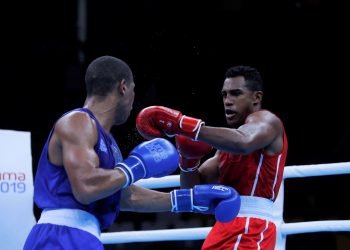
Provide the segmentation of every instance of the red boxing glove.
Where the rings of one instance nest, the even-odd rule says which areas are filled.
[[[176,145],[178,151],[180,156],[179,165],[180,169],[185,172],[191,172],[195,170],[199,167],[201,160],[205,155],[210,153],[213,148],[213,147],[203,142],[197,141],[195,141],[187,137],[179,135],[176,135],[175,139]]]
[[[140,111],[136,118],[136,127],[138,131],[144,138],[149,140],[153,139],[157,137],[164,137],[165,135],[171,137],[177,134],[185,135],[196,140],[201,127],[205,123],[200,119],[193,118],[181,114],[181,112],[176,110],[161,106],[150,106]]]

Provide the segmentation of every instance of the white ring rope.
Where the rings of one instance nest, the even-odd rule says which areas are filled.
[[[308,233],[316,232],[345,231],[350,231],[350,220],[331,220],[329,221],[314,221],[304,222],[290,223],[286,223],[282,224],[280,229],[282,234],[287,235],[291,234]]]
[[[350,174],[350,162],[343,162],[341,163],[317,164],[308,165],[292,166],[286,166],[284,170],[284,174],[283,177],[284,179],[291,178],[298,178],[307,177],[318,176],[333,175],[346,174]]]
[[[350,162],[345,162],[341,163],[319,164],[308,165],[292,166],[285,166],[283,178],[285,179],[290,178],[297,178],[317,176],[333,175],[344,174],[350,174]],[[139,180],[136,184],[147,188],[152,188],[154,189],[159,188],[180,187],[180,175],[171,175],[165,177],[159,178],[155,178],[143,179]]]
[[[200,227],[198,228],[168,229],[162,230],[155,230],[133,231],[106,233],[102,233],[101,238],[104,244],[139,242],[169,241],[174,240],[204,240],[212,227]],[[278,232],[276,249],[285,249],[285,236],[291,234],[318,232],[343,231],[350,231],[350,220],[335,220],[315,221],[291,223],[284,223],[283,218],[278,226]],[[350,174],[350,162],[344,162],[340,163],[320,164],[293,166],[285,166],[283,179],[292,178],[298,178],[316,176],[334,175],[345,174]],[[180,175],[172,175],[160,178],[152,178],[140,180],[135,184],[151,189],[177,187],[180,186]],[[276,203],[283,203],[284,190],[284,183],[282,183],[279,197],[276,201]],[[276,204],[279,210],[279,213],[283,214],[283,204]]]
[[[180,176],[178,175],[169,175],[171,176],[167,176],[159,178],[154,178],[142,179],[136,182],[135,184],[146,188],[155,189],[160,188],[179,187],[180,185]]]
[[[201,240],[205,238],[210,231],[211,227],[200,227],[198,228],[171,229],[159,230],[151,230],[135,231],[131,231],[108,233],[104,233],[101,235],[101,239],[104,244],[126,243],[137,242],[145,242],[164,241],[168,241],[191,240]]]
[[[160,230],[127,231],[123,232],[105,233],[101,235],[102,242],[105,244],[116,244],[138,242],[172,241],[187,240],[201,240],[205,238],[211,229],[211,227],[200,227],[198,228],[170,229]],[[286,235],[304,233],[320,232],[341,231],[349,231],[350,227],[350,220],[334,220],[332,221],[315,221],[309,222],[287,223],[281,225],[279,230],[280,230],[282,234]]]

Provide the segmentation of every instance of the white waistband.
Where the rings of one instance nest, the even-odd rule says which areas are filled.
[[[47,223],[66,226],[79,229],[88,232],[92,234],[99,239],[100,239],[101,232],[98,220],[95,216],[85,211],[77,209],[55,209],[51,210],[47,209],[44,209],[41,214],[38,224]]]
[[[239,212],[238,217],[253,217],[262,219],[274,222],[278,222],[280,220],[274,211],[274,202],[265,198],[250,196],[241,196],[241,207]]]

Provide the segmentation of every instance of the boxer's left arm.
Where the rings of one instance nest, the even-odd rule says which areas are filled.
[[[149,189],[133,184],[128,187],[122,190],[121,198],[120,203],[120,207],[121,211],[142,212],[167,212],[171,210],[170,194],[165,192],[161,192],[156,190]]]
[[[185,136],[177,135],[175,137],[176,146],[179,153],[180,158],[179,165],[181,171],[186,172],[192,172],[197,170],[201,162],[201,159],[204,157],[212,151],[213,147],[203,142],[193,140]]]
[[[146,212],[166,212],[170,211],[175,212],[191,212],[209,214],[214,214],[217,220],[222,222],[226,222],[230,221],[236,217],[240,208],[240,197],[235,189],[222,185],[197,185],[192,189],[182,189],[174,190],[169,193],[161,192],[144,188],[136,185],[132,185],[122,191],[120,207],[121,211]]]
[[[183,188],[190,188],[194,186],[194,185],[203,184],[215,184],[219,182],[219,151],[216,151],[215,155],[213,157],[209,158],[201,164],[199,168],[195,171],[189,172],[180,171],[180,187]]]
[[[238,193],[234,188],[228,186],[215,184],[209,184],[207,185],[196,185],[190,189],[184,189],[174,190],[171,192],[172,212],[192,212],[208,214],[214,214],[217,221],[224,223],[231,221],[237,216],[240,209],[241,203],[240,195]]]

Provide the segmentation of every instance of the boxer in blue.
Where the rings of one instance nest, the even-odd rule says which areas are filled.
[[[199,185],[189,189],[174,190],[168,193],[144,188],[133,184],[140,179],[165,176],[171,174],[177,169],[179,162],[179,155],[173,144],[166,139],[158,138],[141,143],[132,150],[127,158],[123,159],[117,143],[110,133],[112,127],[126,122],[132,109],[135,94],[134,89],[135,85],[131,69],[123,60],[110,56],[102,56],[92,61],[87,69],[85,77],[87,96],[83,107],[66,112],[55,123],[43,148],[36,172],[34,186],[34,200],[36,204],[42,211],[40,218],[29,234],[24,246],[24,250],[43,249],[95,249],[103,249],[103,245],[100,239],[101,230],[106,229],[114,223],[120,211],[147,212],[194,212],[215,214],[216,218],[223,222],[228,222],[236,216],[240,207],[240,196],[233,188],[220,185]]]

